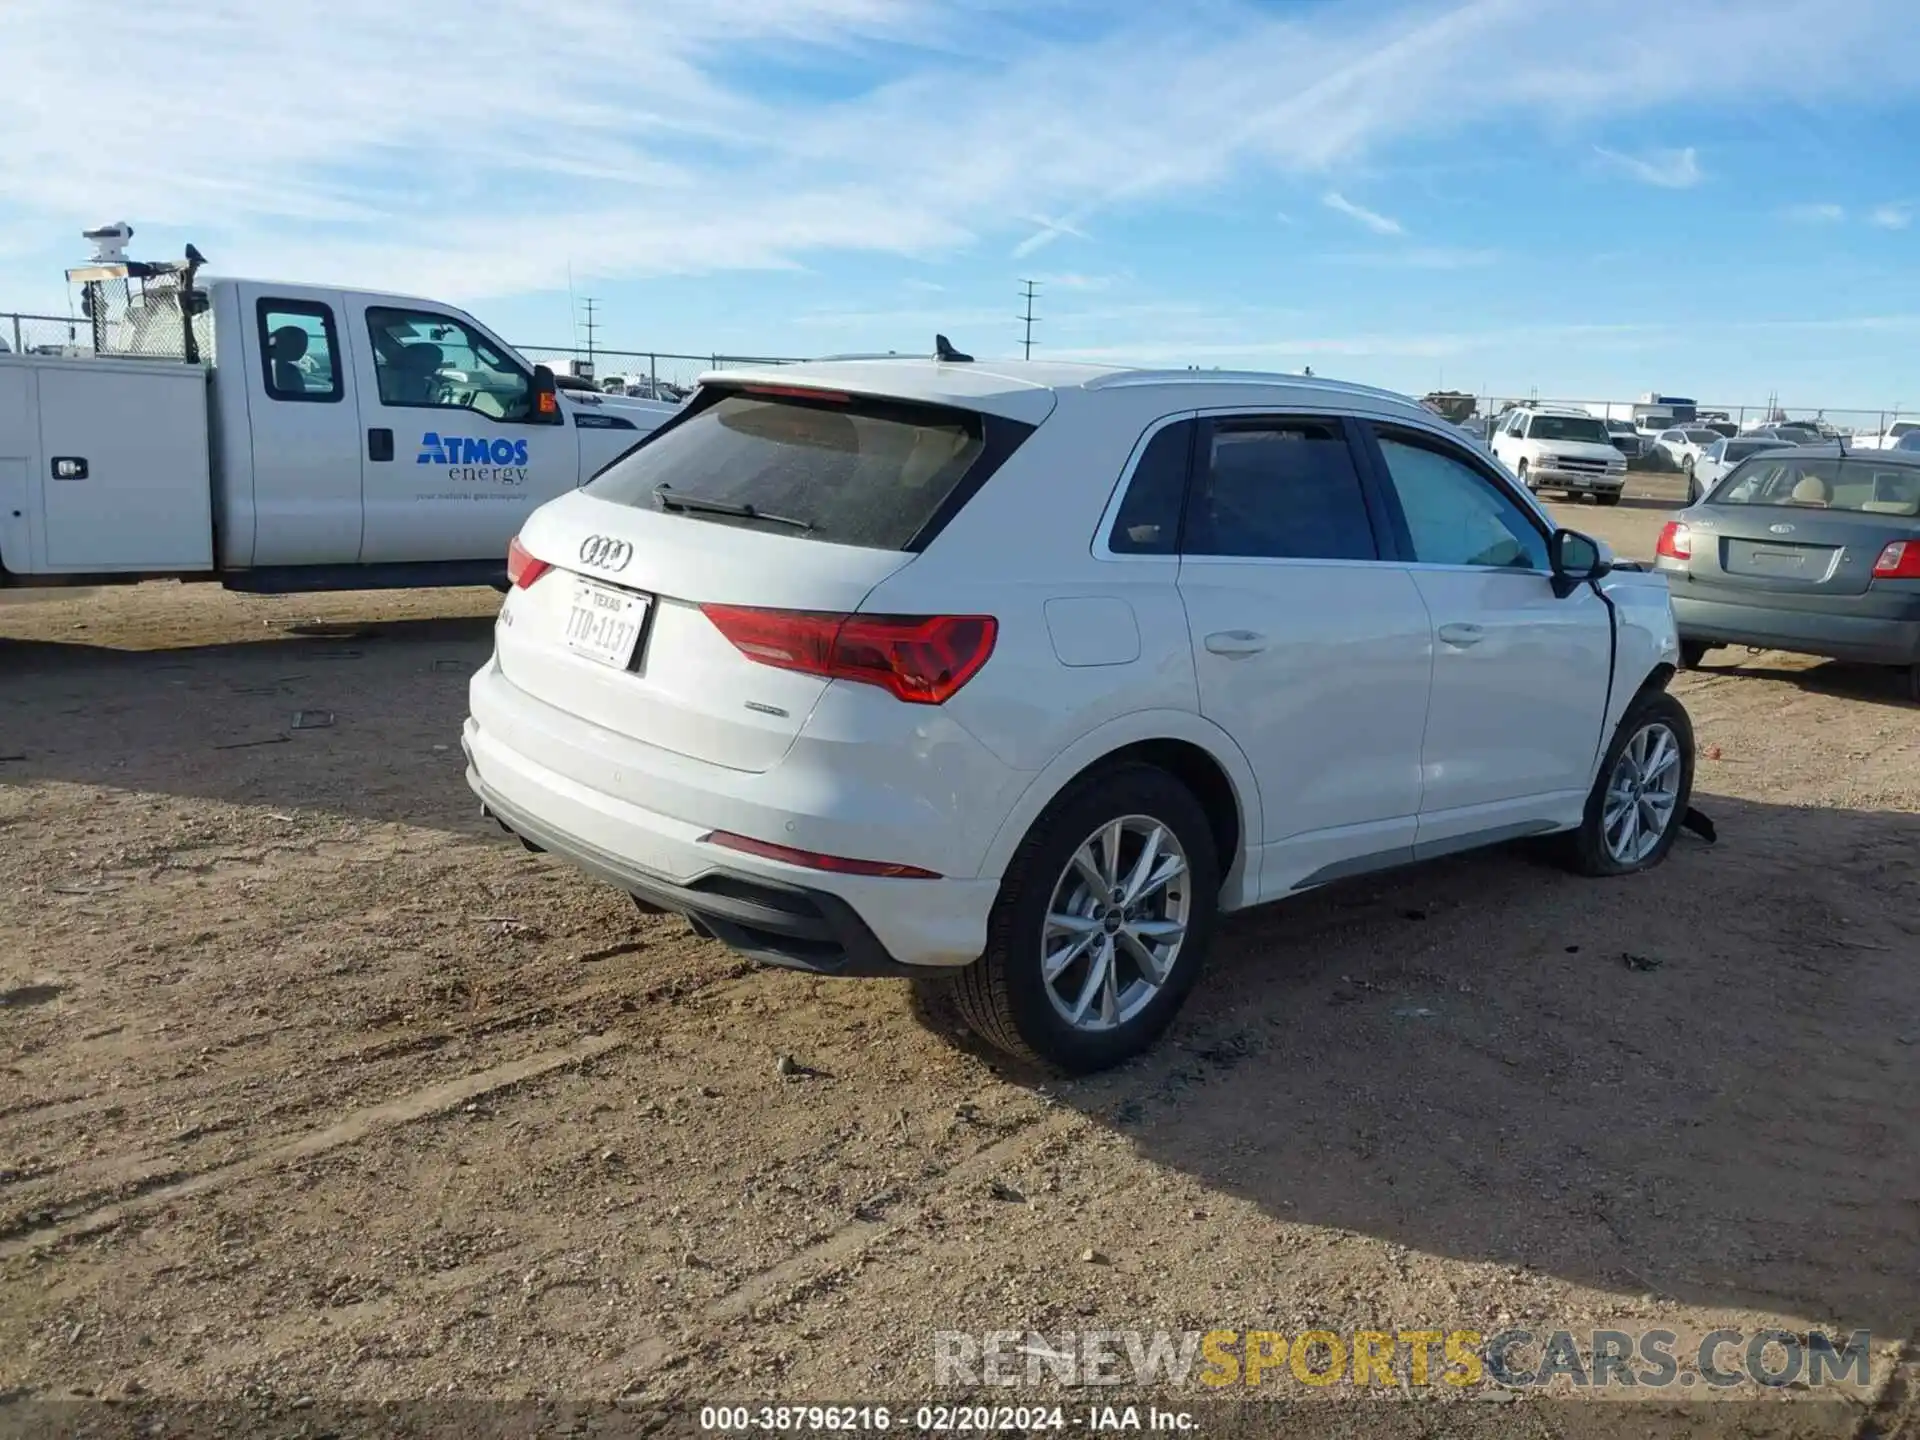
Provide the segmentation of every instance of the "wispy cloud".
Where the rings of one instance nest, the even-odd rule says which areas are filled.
[[[1085,217],[1188,201],[1254,172],[1324,178],[1358,162],[1494,125],[1549,121],[1572,131],[1672,103],[1748,102],[1777,78],[1816,94],[1839,82],[1890,98],[1920,89],[1920,74],[1885,36],[1911,24],[1911,0],[1821,0],[1819,26],[1806,25],[1808,0],[1618,0],[1601,27],[1580,0],[1447,0],[1446,6],[1279,6],[1212,0],[1202,27],[1182,7],[1026,0],[495,0],[482,27],[459,0],[329,0],[324,6],[202,0],[182,10],[139,0],[92,0],[88,25],[142,61],[115,76],[115,103],[140,119],[141,144],[108,144],[72,121],[71,97],[98,88],[95,52],[74,44],[70,0],[0,0],[0,43],[9,83],[0,201],[10,232],[66,237],[81,224],[126,216],[148,237],[189,235],[223,268],[472,298],[560,288],[570,261],[577,280],[793,268],[827,255],[1034,254],[1084,232]],[[1652,184],[1696,184],[1700,161],[1686,151],[1624,159]],[[1399,234],[1397,221],[1354,204],[1348,216],[1380,234]]]
[[[1043,290],[1049,289],[1082,292],[1098,292],[1110,289],[1119,277],[1108,274],[1087,274],[1075,272],[1056,272],[1037,275],[1033,277]]]
[[[1348,199],[1338,191],[1328,191],[1321,199],[1325,207],[1350,218],[1376,234],[1394,236],[1404,235],[1404,227],[1398,220],[1362,206]]]
[[[1837,223],[1845,220],[1847,212],[1842,205],[1831,203],[1808,203],[1789,206],[1782,212],[1788,219],[1804,223]]]
[[[1879,228],[1891,230],[1903,230],[1908,228],[1912,222],[1912,208],[1904,204],[1886,204],[1874,208],[1868,216],[1869,223]]]
[[[1091,240],[1091,236],[1077,226],[1078,216],[1068,219],[1055,219],[1040,215],[1028,215],[1023,219],[1039,228],[1015,246],[1011,252],[1012,258],[1018,259],[1025,258],[1052,244],[1063,236],[1070,236],[1084,241]]]
[[[1637,156],[1596,145],[1594,151],[1615,168],[1643,183],[1661,188],[1686,189],[1697,185],[1705,178],[1694,147],[1672,150],[1660,150]]]
[[[1328,263],[1379,268],[1440,271],[1476,269],[1493,264],[1501,258],[1501,251],[1490,249],[1435,247],[1410,247],[1410,248],[1326,254],[1320,258]]]

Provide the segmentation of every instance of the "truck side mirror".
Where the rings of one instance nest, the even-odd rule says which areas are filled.
[[[532,411],[528,418],[532,424],[564,424],[564,417],[559,403],[555,375],[547,365],[535,365],[533,373]]]

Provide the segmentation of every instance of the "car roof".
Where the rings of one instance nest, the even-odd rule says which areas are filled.
[[[944,361],[923,357],[887,357],[870,359],[814,361],[713,371],[701,376],[701,384],[796,386],[975,409],[1036,423],[1050,413],[1060,391],[1095,392],[1160,389],[1179,397],[1175,408],[1204,404],[1196,391],[1231,391],[1233,404],[1270,404],[1291,409],[1344,401],[1347,407],[1394,411],[1430,424],[1445,422],[1409,395],[1327,377],[1250,371],[1149,369],[1057,361]]]

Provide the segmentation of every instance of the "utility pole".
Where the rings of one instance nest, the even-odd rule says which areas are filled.
[[[1015,318],[1024,320],[1023,359],[1030,359],[1032,344],[1032,329],[1036,322],[1033,310],[1034,301],[1039,287],[1035,281],[1030,279],[1022,282],[1023,288],[1020,292],[1025,302],[1024,314]]]
[[[593,365],[595,353],[595,337],[597,326],[595,315],[596,299],[588,296],[583,302],[585,310],[584,328],[586,337],[586,356],[590,374],[593,373]]]

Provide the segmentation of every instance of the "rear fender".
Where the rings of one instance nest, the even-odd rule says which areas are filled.
[[[1126,747],[1160,739],[1188,742],[1208,754],[1226,775],[1239,811],[1239,854],[1222,858],[1223,880],[1221,902],[1224,909],[1238,909],[1251,902],[1258,891],[1258,861],[1250,839],[1265,834],[1260,795],[1250,761],[1224,730],[1190,711],[1148,710],[1117,717],[1085,735],[1037,773],[1017,800],[991,843],[979,874],[983,878],[1003,876],[1018,846],[1049,804],[1079,776]]]

